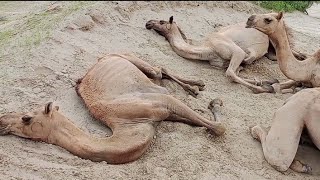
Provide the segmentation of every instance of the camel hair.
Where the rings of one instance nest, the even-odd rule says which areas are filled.
[[[272,84],[279,82],[279,81],[275,79],[267,81],[260,81],[242,78],[238,76],[239,71],[242,69],[241,64],[249,64],[265,55],[270,59],[276,60],[274,55],[273,42],[269,40],[268,36],[258,30],[245,28],[245,22],[225,27],[218,31],[210,34],[201,45],[192,45],[178,26],[173,20],[173,16],[170,16],[169,21],[159,20],[149,20],[145,25],[147,29],[152,29],[167,39],[173,49],[178,55],[187,59],[209,61],[210,64],[217,69],[226,69],[226,75],[231,81],[239,83],[250,89],[255,93],[274,92]],[[302,60],[306,58],[306,55],[292,50],[296,57]]]
[[[280,93],[289,89],[293,89],[293,87],[301,86],[306,87],[320,87],[320,49],[306,59],[301,61],[295,58],[294,54],[291,52],[288,38],[288,34],[284,20],[283,15],[283,11],[278,13],[258,14],[250,16],[247,21],[246,27],[250,29],[256,29],[267,35],[274,44],[275,45],[276,55],[280,69],[282,72],[289,80],[285,82],[273,84],[274,89]]]
[[[105,161],[111,164],[118,164],[130,162],[138,159],[147,149],[155,136],[157,124],[162,120],[183,122],[192,125],[205,127],[212,133],[216,135],[223,135],[226,129],[222,122],[218,119],[213,120],[209,120],[197,113],[186,105],[169,94],[167,89],[158,85],[164,77],[177,81],[182,85],[189,84],[202,87],[204,82],[184,79],[168,73],[165,69],[154,67],[132,54],[109,54],[100,59],[94,66],[90,68],[84,77],[77,82],[76,90],[78,94],[83,100],[91,115],[96,119],[100,120],[112,130],[112,136],[103,138],[97,138],[81,130],[59,111],[59,106],[53,106],[52,102],[47,103],[44,108],[25,113],[9,113],[0,117],[0,135],[11,134],[30,139],[57,145],[64,148],[73,154],[85,159],[89,159],[93,161]],[[213,113],[218,113],[215,117],[219,117],[218,108],[220,105],[220,100],[214,99],[209,107]]]
[[[261,126],[257,125],[251,129],[251,133],[254,138],[261,142],[264,155],[265,158],[268,163],[277,170],[281,172],[286,171],[290,168],[296,172],[311,173],[312,169],[309,165],[303,163],[295,158],[298,148],[300,138],[303,133],[307,133],[312,142],[317,149],[320,149],[320,123],[319,119],[320,115],[320,88],[308,88],[300,91],[288,98],[282,106],[274,114],[270,130],[268,132]]]

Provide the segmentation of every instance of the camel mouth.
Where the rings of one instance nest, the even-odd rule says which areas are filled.
[[[145,26],[147,30],[148,29],[152,29],[154,25],[155,24],[151,21],[153,20],[151,20],[147,22]]]
[[[2,124],[1,118],[0,116],[0,136],[8,135],[10,132],[10,126],[3,123]]]
[[[246,24],[245,28],[254,28],[254,27],[253,23],[248,21]]]

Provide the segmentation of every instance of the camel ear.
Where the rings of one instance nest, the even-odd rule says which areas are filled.
[[[283,11],[282,11],[280,12],[279,12],[276,18],[278,21],[282,19],[283,15]]]
[[[173,22],[173,17],[172,15],[169,19],[169,23],[172,24]]]
[[[50,102],[45,105],[45,109],[44,113],[50,115],[51,117],[52,107],[53,102]]]

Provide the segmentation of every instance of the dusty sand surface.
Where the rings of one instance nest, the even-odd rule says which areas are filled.
[[[46,12],[51,2],[0,2],[0,113],[30,110],[49,101],[53,101],[60,106],[61,111],[82,129],[99,136],[104,136],[111,133],[106,127],[90,117],[81,100],[77,96],[73,87],[77,78],[82,77],[91,66],[104,54],[110,53],[133,52],[138,56],[155,66],[162,66],[183,76],[204,80],[207,89],[201,92],[198,98],[194,98],[184,92],[182,88],[174,83],[168,82],[166,87],[178,98],[194,109],[202,109],[205,117],[212,117],[206,106],[213,98],[220,97],[224,102],[222,113],[227,129],[225,136],[217,137],[208,134],[204,128],[194,127],[181,123],[163,122],[158,126],[157,137],[144,155],[137,161],[122,165],[110,165],[105,162],[92,162],[73,155],[60,147],[11,136],[0,137],[0,179],[225,179],[320,179],[320,152],[307,147],[300,147],[298,152],[299,158],[313,167],[314,175],[305,175],[289,170],[283,174],[275,170],[264,160],[260,143],[253,139],[248,130],[257,123],[269,128],[273,114],[291,94],[254,94],[248,89],[238,84],[230,83],[221,70],[215,70],[207,63],[183,59],[174,53],[166,40],[153,31],[145,30],[145,23],[151,19],[168,19],[171,14],[189,39],[199,42],[209,33],[218,29],[219,25],[224,26],[246,21],[251,14],[269,12],[247,2],[98,2],[65,2],[57,3],[62,8],[55,11]],[[296,48],[310,54],[319,48],[320,36],[320,20],[295,11],[295,13],[285,14],[285,19],[288,25],[293,28],[296,36]],[[281,81],[287,80],[281,73],[276,62],[270,61],[266,58],[262,58],[241,72],[242,77],[266,79],[277,78]],[[72,30],[72,24],[77,24],[81,29]]]

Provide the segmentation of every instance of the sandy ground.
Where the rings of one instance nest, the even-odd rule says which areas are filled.
[[[159,125],[156,138],[146,153],[137,161],[122,165],[109,165],[105,162],[98,163],[78,158],[60,147],[11,136],[0,137],[0,179],[225,179],[320,179],[320,152],[307,147],[299,147],[298,155],[300,159],[312,166],[314,170],[313,175],[305,175],[289,170],[283,174],[275,170],[264,160],[260,143],[253,139],[248,129],[257,123],[269,128],[273,114],[291,94],[254,94],[248,89],[238,84],[230,83],[222,71],[211,68],[208,63],[183,59],[174,53],[166,40],[154,32],[145,29],[145,23],[151,19],[168,19],[171,14],[189,39],[199,42],[209,33],[218,29],[214,26],[224,26],[245,21],[253,13],[269,12],[247,2],[99,2],[62,2],[60,11],[45,12],[51,2],[0,2],[0,113],[30,110],[49,101],[54,101],[66,115],[82,129],[99,136],[103,136],[110,133],[106,127],[90,117],[81,100],[77,96],[73,87],[76,79],[82,77],[91,66],[104,54],[110,53],[131,52],[155,66],[161,66],[186,77],[205,80],[206,88],[196,99],[188,95],[175,83],[167,82],[167,87],[172,94],[194,109],[203,109],[202,115],[208,118],[212,116],[206,107],[213,98],[220,97],[224,102],[222,113],[227,129],[225,136],[217,137],[208,134],[204,128],[194,127],[179,123],[163,122]],[[295,13],[285,14],[285,19],[288,25],[293,28],[296,36],[298,50],[310,54],[319,48],[320,36],[320,20],[295,11]],[[243,70],[240,75],[247,78],[257,77],[263,79],[277,78],[282,81],[286,79],[281,73],[276,62],[270,61],[265,57]],[[65,28],[73,23],[85,28],[72,30]],[[93,21],[87,13],[95,14],[98,18]]]

